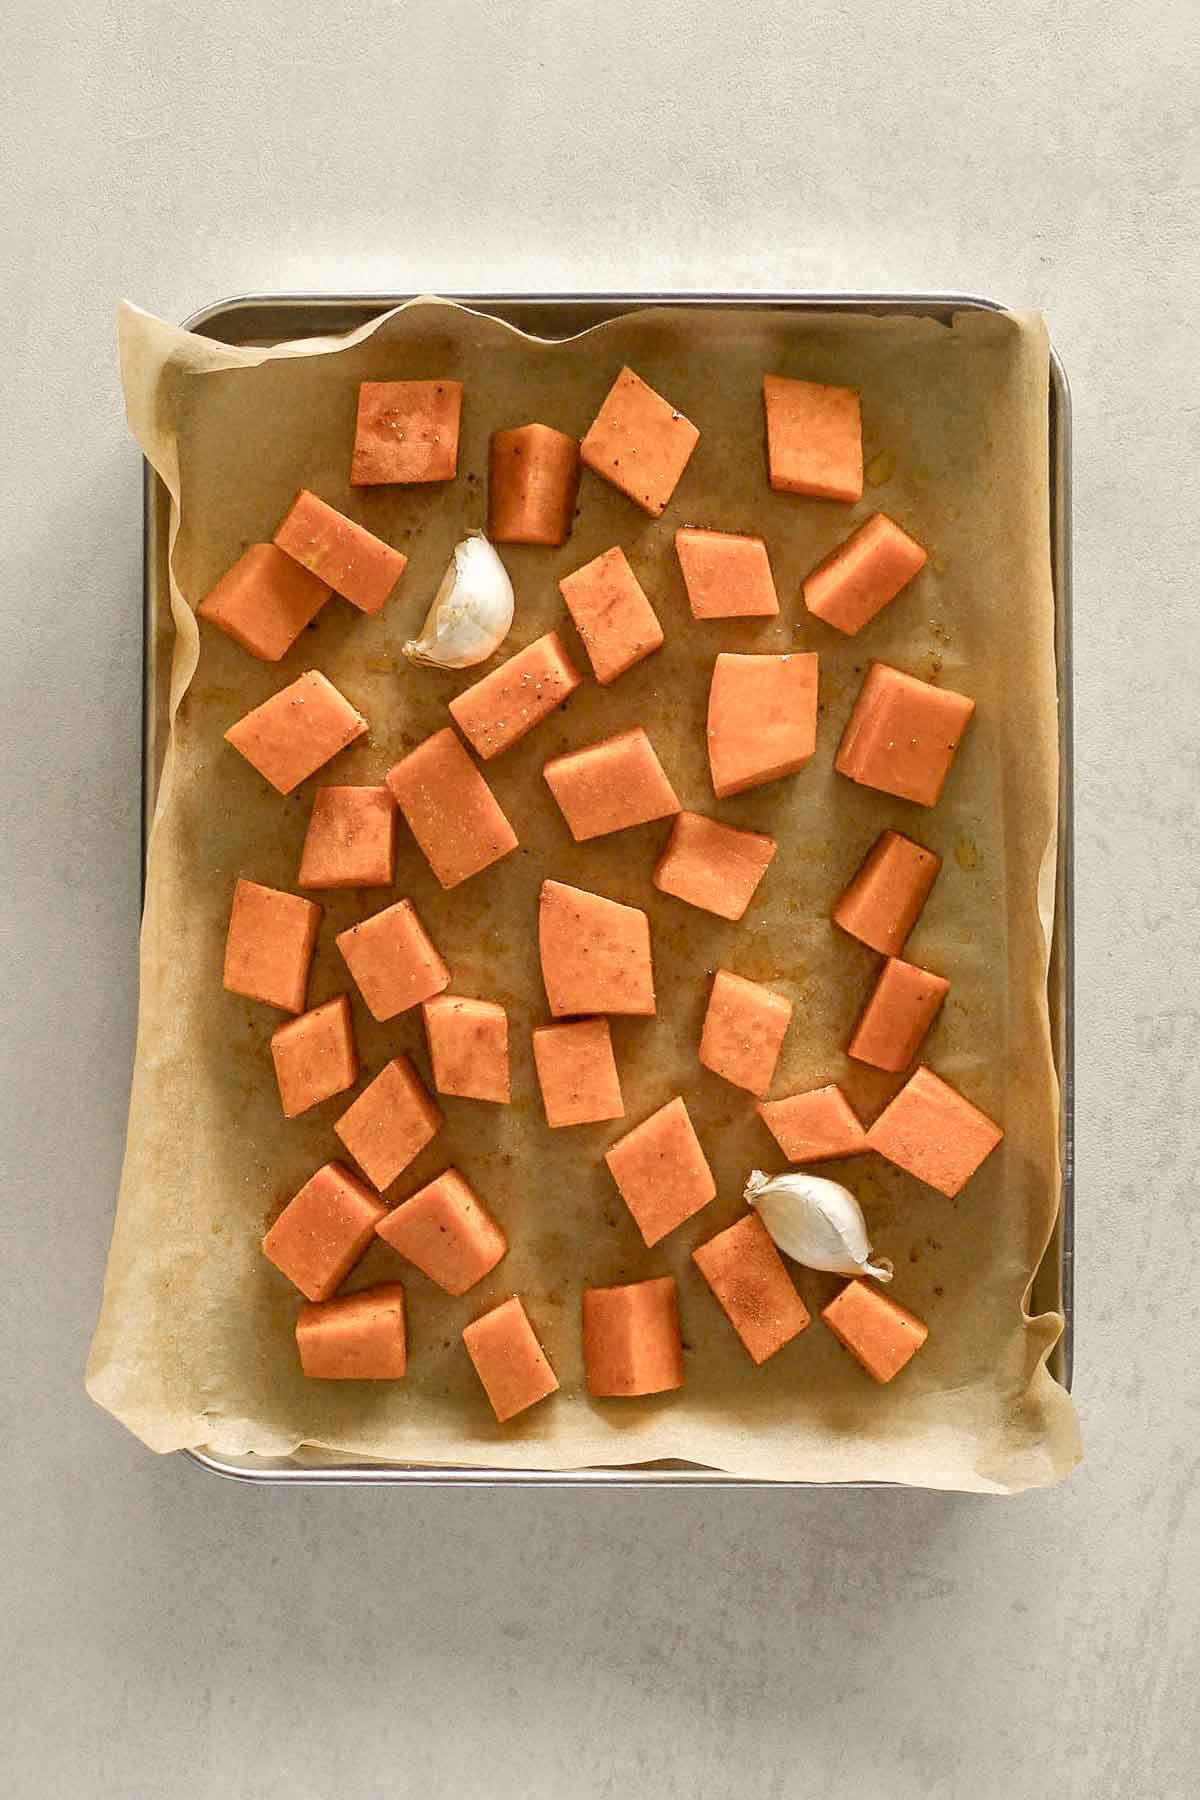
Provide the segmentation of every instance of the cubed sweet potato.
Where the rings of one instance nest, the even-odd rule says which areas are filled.
[[[406,556],[331,506],[309,490],[300,489],[274,535],[275,545],[366,615],[380,612],[406,566]]]
[[[576,843],[678,813],[681,805],[644,729],[638,727],[551,759],[543,767],[543,773]]]
[[[487,868],[517,847],[518,839],[490,788],[449,726],[426,739],[388,771],[387,785],[441,886],[449,890]]]
[[[674,1276],[669,1275],[631,1284],[604,1288],[585,1288],[583,1295],[583,1346],[587,1390],[594,1397],[633,1397],[675,1390],[683,1385],[684,1375],[677,1286]]]
[[[198,604],[197,615],[220,629],[247,651],[262,661],[280,661],[330,598],[330,585],[299,565],[272,544],[253,544]]]
[[[708,712],[708,746],[714,792],[722,799],[800,771],[812,757],[816,742],[818,682],[818,657],[814,652],[777,655],[746,655],[723,653],[716,657],[710,689]]]
[[[367,732],[367,722],[321,672],[311,670],[236,721],[223,736],[278,792],[287,795],[349,744]]]
[[[935,806],[975,706],[975,700],[947,689],[939,688],[883,663],[871,664],[843,734],[835,760],[836,770],[859,784],[927,806]]]
[[[492,542],[561,546],[571,531],[580,475],[579,443],[573,437],[539,423],[492,433],[489,451],[488,537]]]
[[[539,946],[542,971],[550,1012],[556,1017],[597,1014],[653,1015],[656,1010],[649,923],[644,911],[550,879],[542,884],[539,908]]]
[[[590,661],[597,681],[606,686],[660,647],[664,640],[662,627],[622,548],[614,547],[559,581],[559,587]]]
[[[451,480],[456,474],[463,388],[456,379],[361,382],[350,477],[351,485],[414,484]]]
[[[621,370],[581,444],[582,461],[654,517],[660,516],[673,494],[701,434],[693,424],[627,366]]]
[[[449,710],[458,726],[482,760],[490,760],[512,747],[575,691],[583,679],[569,657],[556,631],[543,635],[449,701]]]

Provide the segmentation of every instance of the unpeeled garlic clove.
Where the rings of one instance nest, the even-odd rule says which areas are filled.
[[[420,636],[403,644],[402,652],[411,662],[446,669],[464,669],[485,661],[500,647],[512,626],[515,597],[508,574],[493,546],[481,533],[473,533],[457,545],[430,608]]]
[[[832,1180],[794,1171],[772,1178],[755,1169],[747,1180],[743,1197],[758,1213],[775,1244],[796,1261],[816,1270],[851,1275],[868,1275],[883,1283],[893,1279],[893,1264],[884,1257],[873,1263],[865,1221],[857,1199],[848,1189]]]

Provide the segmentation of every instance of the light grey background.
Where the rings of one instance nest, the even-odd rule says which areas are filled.
[[[1196,1791],[1197,1507],[1194,1209],[1196,1155],[1197,605],[1197,10],[1192,0],[1049,0],[998,7],[915,0],[442,4],[8,0],[0,62],[4,372],[0,459],[4,1081],[0,1674],[6,1789],[22,1800],[345,1796],[808,1796],[972,1800],[1170,1800]],[[139,465],[118,402],[112,310],[122,294],[174,319],[223,294],[252,290],[696,288],[971,289],[1046,310],[1076,390],[1079,757],[1079,1399],[1088,1459],[1065,1489],[1005,1502],[916,1494],[694,1496],[248,1491],[153,1457],[86,1401],[81,1387],[117,1181],[134,1025],[138,847]]]

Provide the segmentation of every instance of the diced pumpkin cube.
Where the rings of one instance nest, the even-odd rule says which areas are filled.
[[[297,1014],[304,1010],[312,958],[323,908],[301,897],[239,878],[235,885],[225,949],[223,985],[229,991]]]
[[[372,1191],[340,1163],[332,1162],[321,1167],[289,1202],[262,1240],[262,1252],[311,1302],[329,1299],[373,1240],[376,1225],[388,1210]]]
[[[564,544],[571,530],[580,476],[579,442],[571,436],[541,424],[534,423],[518,428],[493,432],[489,450],[488,538],[493,542],[557,546]]]
[[[552,631],[534,641],[449,702],[449,709],[458,726],[482,760],[490,760],[512,747],[575,691],[583,679],[569,657],[557,633]]]
[[[927,1066],[919,1067],[870,1128],[867,1135],[870,1148],[948,1197],[954,1198],[1004,1137],[1003,1129]]]
[[[508,1251],[505,1236],[477,1195],[457,1170],[449,1168],[377,1222],[377,1234],[444,1291],[455,1296],[464,1293],[491,1271]]]
[[[434,1137],[445,1119],[429,1095],[406,1055],[391,1060],[334,1124],[333,1130],[376,1188],[382,1191],[389,1187]]]
[[[373,1018],[382,1023],[441,992],[449,985],[450,972],[424,928],[411,902],[404,899],[338,934],[336,944]]]
[[[848,1046],[848,1054],[857,1060],[894,1073],[905,1069],[912,1063],[949,990],[949,980],[896,958],[886,959]]]
[[[348,745],[368,731],[367,722],[321,672],[311,670],[236,721],[223,736],[278,792],[286,795]]]
[[[329,787],[317,788],[302,852],[298,886],[316,889],[337,889],[392,885],[395,876],[396,808],[388,787]]]
[[[830,1084],[820,1088],[761,1103],[757,1110],[785,1157],[792,1163],[814,1163],[865,1153],[869,1147],[865,1128],[838,1085]]]
[[[765,542],[759,537],[683,527],[675,532],[675,545],[694,619],[774,616],[779,613],[779,604]]]
[[[715,660],[708,705],[708,746],[714,793],[723,799],[801,770],[815,753],[818,683],[818,657],[814,652],[777,655],[746,655],[722,653]]]
[[[766,987],[721,968],[714,977],[699,1048],[700,1063],[734,1085],[747,1090],[761,1099],[769,1090],[792,1015],[792,1003]]]
[[[560,1386],[536,1336],[521,1300],[514,1296],[465,1326],[462,1339],[498,1422],[504,1423],[557,1390]]]
[[[700,436],[696,427],[627,366],[621,370],[581,444],[582,461],[654,517],[660,516],[673,493]]]
[[[749,1213],[693,1251],[692,1258],[755,1364],[760,1365],[808,1327],[812,1320],[772,1239],[756,1213]]]
[[[848,1283],[821,1312],[821,1317],[843,1346],[850,1352],[873,1379],[881,1383],[888,1383],[903,1369],[928,1338],[928,1326],[914,1314],[863,1280],[855,1279]]]
[[[860,398],[856,390],[765,374],[763,384],[770,485],[773,489],[850,502],[861,498],[864,484]]]
[[[197,615],[216,626],[254,656],[265,661],[280,661],[331,596],[329,585],[295,563],[272,544],[253,544],[198,604]]]
[[[734,922],[743,916],[777,848],[775,840],[765,835],[736,828],[685,810],[676,820],[667,845],[653,873],[654,884],[660,891]]]
[[[302,1371],[310,1379],[343,1380],[399,1380],[406,1374],[406,1321],[404,1291],[401,1285],[390,1282],[318,1303],[305,1303],[300,1308],[295,1330]]]
[[[844,931],[884,955],[898,955],[915,924],[941,868],[941,857],[894,830],[886,830],[879,836],[860,868],[834,904],[832,920]]]
[[[930,807],[937,802],[961,739],[975,708],[974,700],[950,690],[938,688],[883,663],[871,664],[843,734],[835,760],[836,770],[858,783]]]
[[[450,480],[456,475],[462,396],[462,382],[445,379],[361,383],[350,477],[351,485],[414,484]]]
[[[670,1391],[682,1387],[684,1376],[677,1285],[673,1275],[621,1286],[583,1290],[583,1346],[587,1391],[594,1397],[631,1397]]]
[[[270,1045],[284,1116],[295,1117],[323,1101],[354,1086],[359,1074],[349,1002],[343,994],[279,1026],[271,1037]]]
[[[890,603],[924,566],[928,556],[923,547],[888,516],[877,512],[812,571],[802,585],[807,610],[843,633],[853,636]]]
[[[639,727],[554,758],[543,765],[543,773],[576,843],[678,813],[681,805],[644,729]]]
[[[605,1155],[609,1170],[648,1248],[653,1246],[710,1202],[716,1191],[713,1177],[683,1099],[677,1096],[612,1145]]]
[[[654,1015],[656,1009],[648,916],[641,910],[551,879],[542,884],[539,907],[539,946],[542,971],[550,1012],[556,1017],[598,1014]]]
[[[423,1011],[434,1083],[439,1093],[508,1105],[511,1098],[510,1086],[507,1014],[503,1006],[493,1002],[447,994],[423,1002]]]
[[[559,588],[590,660],[596,680],[603,685],[609,684],[661,646],[665,637],[659,621],[622,548],[614,547],[559,581]]]
[[[389,771],[386,783],[442,888],[450,889],[487,868],[517,847],[517,837],[488,785],[449,726],[427,738]]]
[[[301,488],[274,534],[275,545],[365,614],[380,612],[406,566],[406,556],[319,498],[314,492]]]
[[[598,1018],[535,1028],[532,1035],[533,1051],[548,1127],[557,1128],[623,1118],[624,1106],[607,1018]]]

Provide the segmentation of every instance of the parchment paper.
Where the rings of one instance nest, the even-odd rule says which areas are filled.
[[[350,336],[252,350],[222,347],[123,308],[121,366],[133,434],[171,491],[172,731],[150,850],[141,964],[141,1013],[121,1191],[89,1391],[152,1448],[284,1454],[299,1445],[410,1462],[560,1469],[678,1459],[752,1477],[893,1480],[949,1488],[1012,1491],[1061,1479],[1080,1455],[1072,1403],[1044,1366],[1062,1319],[1023,1311],[1056,1211],[1058,1098],[1047,1029],[1045,872],[1053,867],[1057,768],[1047,485],[1047,335],[1036,316],[960,314],[952,329],[930,321],[649,310],[552,345],[442,301],[418,301]],[[504,548],[518,599],[507,655],[554,625],[588,668],[555,581],[610,545],[623,544],[664,623],[666,647],[605,690],[593,681],[486,773],[522,839],[518,853],[445,895],[402,825],[396,890],[326,896],[309,1004],[350,990],[365,1082],[399,1050],[429,1073],[419,1009],[382,1027],[368,1018],[332,941],[346,924],[408,894],[452,968],[452,992],[498,998],[510,1011],[515,1103],[508,1109],[445,1098],[446,1127],[387,1195],[393,1204],[454,1162],[502,1220],[512,1248],[490,1279],[455,1301],[378,1244],[347,1285],[403,1278],[410,1307],[410,1374],[403,1384],[307,1383],[298,1372],[292,1329],[298,1296],[258,1251],[263,1231],[318,1164],[342,1152],[331,1128],[350,1095],[289,1123],[281,1117],[267,1044],[280,1015],[221,990],[222,946],[235,876],[293,889],[312,793],[320,782],[379,782],[400,753],[447,722],[446,699],[476,677],[409,668],[398,647],[418,626],[455,541],[485,520],[488,433],[533,418],[581,435],[625,361],[698,423],[702,438],[671,504],[658,522],[585,472],[574,533],[564,549]],[[892,1386],[873,1385],[815,1316],[840,1280],[794,1268],[814,1325],[756,1370],[690,1262],[690,1250],[740,1214],[747,1171],[785,1166],[748,1097],[699,1067],[695,1052],[712,972],[720,965],[771,984],[796,1003],[773,1094],[837,1079],[869,1121],[902,1082],[847,1060],[843,1048],[878,961],[829,923],[831,901],[885,825],[937,849],[946,865],[906,953],[953,981],[923,1057],[1006,1127],[1005,1143],[954,1202],[871,1156],[827,1167],[861,1196],[876,1250],[896,1262],[895,1297],[929,1321],[929,1344]],[[660,1015],[612,1021],[628,1115],[624,1123],[551,1132],[544,1126],[528,1035],[547,1014],[536,950],[536,895],[548,874],[650,910]],[[649,877],[670,821],[575,846],[539,773],[547,757],[640,722],[646,726],[685,806],[776,836],[781,849],[743,923],[729,924],[656,893]],[[262,664],[193,618],[192,607],[249,543],[268,538],[301,483],[405,550],[411,560],[395,598],[373,619],[334,598],[280,666]],[[706,764],[704,704],[717,650],[819,650],[822,706],[816,758],[801,775],[716,804]],[[935,811],[887,798],[834,775],[831,760],[863,671],[873,657],[977,696],[978,711]],[[686,1350],[686,1387],[653,1400],[591,1402],[581,1386],[580,1289],[669,1272],[678,1275]],[[760,381],[765,370],[860,388],[869,485],[856,507],[772,493],[766,483]],[[347,482],[359,380],[443,375],[466,383],[459,477],[449,485],[352,490]],[[646,1251],[601,1161],[606,1144],[677,1092],[684,1094],[718,1181],[717,1200],[661,1245]],[[221,740],[229,723],[308,667],[323,670],[371,722],[370,734],[284,800]],[[930,565],[855,641],[807,616],[798,589],[809,567],[880,507],[930,547]],[[671,540],[683,523],[764,535],[783,604],[779,620],[692,621]],[[506,1427],[496,1426],[458,1338],[463,1324],[514,1291],[522,1294],[563,1390]]]

